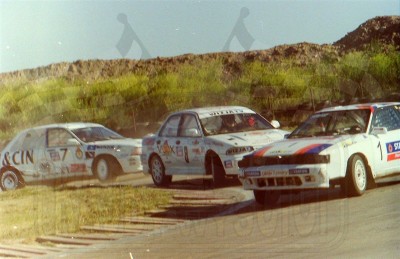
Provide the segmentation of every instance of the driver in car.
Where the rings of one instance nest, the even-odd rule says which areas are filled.
[[[230,114],[222,117],[222,121],[221,125],[220,132],[235,132],[237,128],[237,124],[238,125],[235,119],[235,115],[231,114]]]

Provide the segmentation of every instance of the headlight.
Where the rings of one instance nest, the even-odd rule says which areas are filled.
[[[226,152],[226,155],[234,155],[243,153],[247,153],[255,150],[254,149],[252,146],[245,146],[243,147],[233,147],[229,148]]]

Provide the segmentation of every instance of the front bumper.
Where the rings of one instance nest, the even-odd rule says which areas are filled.
[[[122,169],[124,173],[132,173],[139,172],[143,170],[143,168],[140,157],[139,155],[134,155],[123,159],[119,159]]]
[[[239,179],[242,183],[245,190],[299,190],[304,189],[327,188],[329,187],[329,179],[326,164],[313,164],[311,165],[278,165],[272,166],[250,167],[242,170],[239,175]]]

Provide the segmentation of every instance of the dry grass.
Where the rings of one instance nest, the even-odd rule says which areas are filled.
[[[116,222],[121,216],[132,214],[140,214],[147,210],[153,209],[160,205],[168,203],[171,196],[167,191],[160,190],[143,187],[135,187],[129,186],[100,188],[102,187],[96,187],[68,190],[61,190],[49,187],[37,186],[33,186],[13,191],[0,193],[0,242],[5,243],[20,240],[26,243],[33,242],[35,238],[41,235],[50,235],[60,233],[71,233],[79,231],[80,226],[87,225]]]

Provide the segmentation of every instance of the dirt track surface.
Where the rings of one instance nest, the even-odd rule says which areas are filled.
[[[400,208],[398,200],[400,193],[400,183],[381,185],[377,188],[369,191],[361,197],[349,198],[343,198],[338,189],[315,192],[307,192],[297,196],[281,196],[280,204],[274,208],[266,209],[255,204],[249,192],[241,190],[239,186],[233,186],[215,191],[220,192],[224,190],[241,192],[244,198],[236,203],[236,213],[218,213],[215,217],[185,221],[134,236],[127,236],[116,240],[71,250],[64,253],[58,253],[56,257],[79,258],[245,258],[287,257],[298,258],[343,257],[372,258],[396,258],[400,253]],[[50,257],[55,259],[55,254]]]

